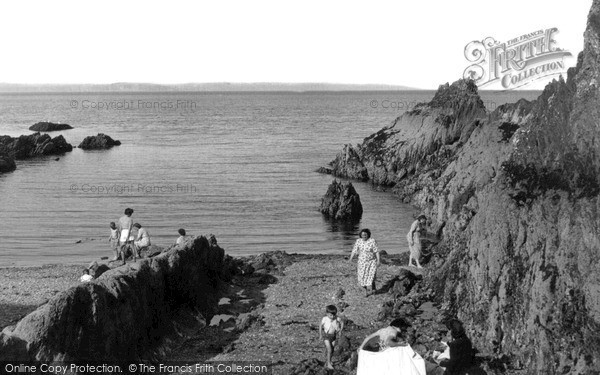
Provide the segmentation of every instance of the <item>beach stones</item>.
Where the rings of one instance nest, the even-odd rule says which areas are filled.
[[[113,139],[109,136],[102,133],[97,134],[99,135],[93,136],[88,136],[80,143],[78,147],[85,150],[109,149],[110,147],[121,145],[121,142]]]
[[[339,182],[335,179],[329,186],[327,191],[321,200],[320,212],[331,219],[338,220],[358,220],[362,216],[363,210],[359,195],[350,182]]]
[[[73,127],[67,124],[54,123],[46,121],[42,122],[39,122],[29,127],[29,130],[40,132],[60,131],[63,130],[73,129]]]

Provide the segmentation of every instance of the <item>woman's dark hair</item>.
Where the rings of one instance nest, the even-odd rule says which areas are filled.
[[[402,318],[396,318],[389,323],[389,325],[404,330],[409,327],[410,327],[410,325],[406,319]]]
[[[125,215],[129,216],[133,214],[134,210],[130,208],[126,208],[124,212],[125,214]]]
[[[365,228],[360,231],[359,236],[363,236],[362,235],[363,232],[367,234],[368,238],[372,237],[371,236],[371,231],[369,229]]]
[[[326,308],[326,313],[337,314],[337,307],[334,305],[327,305]]]
[[[185,229],[182,228],[178,230],[178,232],[181,236],[185,236],[186,234],[186,233]]]
[[[457,319],[453,319],[446,323],[446,327],[450,330],[451,334],[454,339],[459,338],[465,335],[465,331],[463,326],[461,322]]]
[[[137,223],[136,223],[132,226],[137,228],[138,228],[138,229],[142,227],[141,224]]]
[[[417,218],[417,220],[421,221],[420,220],[422,219],[427,220],[427,217],[424,215],[419,215]]]

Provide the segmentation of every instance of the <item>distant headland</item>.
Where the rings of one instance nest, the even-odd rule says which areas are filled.
[[[247,83],[233,83],[227,82],[203,83],[163,84],[122,82],[107,84],[31,84],[9,83],[0,83],[0,93],[30,93],[63,92],[69,93],[78,92],[86,93],[91,92],[285,92],[338,91],[395,91],[418,90],[421,89],[398,85],[374,84],[315,83],[271,83],[267,82]]]

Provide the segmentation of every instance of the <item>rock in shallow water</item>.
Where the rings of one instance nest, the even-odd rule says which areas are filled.
[[[45,121],[43,122],[39,122],[29,127],[29,130],[40,132],[59,131],[64,130],[73,129],[73,127],[67,124],[54,123]]]
[[[108,149],[114,146],[121,145],[121,142],[113,139],[109,136],[102,133],[97,134],[99,135],[93,136],[88,136],[80,143],[78,147],[85,150]]]
[[[330,185],[327,192],[322,199],[320,210],[324,215],[336,220],[358,220],[362,216],[363,210],[359,195],[358,194],[350,182],[339,182],[335,179]]]

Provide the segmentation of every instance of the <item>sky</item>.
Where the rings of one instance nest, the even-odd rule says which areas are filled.
[[[469,64],[464,55],[465,46],[472,41],[490,37],[503,42],[537,30],[556,27],[559,31],[555,36],[557,46],[572,53],[574,57],[565,59],[566,66],[575,66],[577,53],[583,48],[583,34],[592,0],[514,0],[492,1],[473,0],[369,1],[272,1],[268,0],[238,1],[108,1],[5,1],[0,4],[0,83],[94,83],[139,82],[167,84],[197,82],[311,82],[401,85],[425,89],[436,89],[440,84],[461,78]]]

